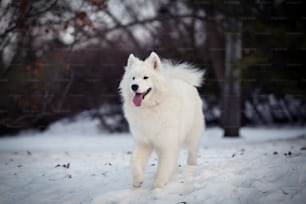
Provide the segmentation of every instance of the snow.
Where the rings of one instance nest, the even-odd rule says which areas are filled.
[[[223,130],[219,128],[208,128],[201,142],[198,166],[187,166],[185,161],[187,156],[186,151],[182,151],[176,172],[167,186],[161,189],[152,189],[153,180],[157,165],[156,155],[152,156],[148,163],[145,175],[145,184],[139,189],[132,188],[132,181],[129,162],[134,145],[131,135],[127,134],[115,134],[109,135],[100,131],[98,127],[98,121],[87,118],[73,122],[62,121],[52,125],[45,133],[31,132],[25,132],[15,137],[5,137],[0,139],[0,204],[12,203],[16,204],[51,203],[147,203],[165,204],[174,203],[303,203],[306,199],[306,151],[301,147],[306,147],[306,127],[241,128],[241,139],[222,139]]]

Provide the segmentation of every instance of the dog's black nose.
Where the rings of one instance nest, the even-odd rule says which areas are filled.
[[[136,90],[140,87],[136,84],[133,84],[131,87],[133,91],[138,91]]]

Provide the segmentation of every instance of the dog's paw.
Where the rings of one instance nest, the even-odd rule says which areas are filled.
[[[189,159],[191,160],[187,159],[189,160],[187,161],[188,165],[194,166],[197,165],[197,160],[193,160]]]
[[[154,182],[153,186],[154,190],[156,188],[161,188],[167,184],[167,181],[160,179],[156,179]]]
[[[134,188],[138,188],[142,186],[143,182],[144,181],[134,181],[133,186]]]
[[[195,157],[189,156],[187,162],[188,165],[193,165],[191,166],[197,165],[197,158]]]

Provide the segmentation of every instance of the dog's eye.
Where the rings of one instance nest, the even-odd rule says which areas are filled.
[[[132,80],[135,80],[135,77],[132,77]]]
[[[144,76],[143,79],[145,80],[149,78],[148,76]]]

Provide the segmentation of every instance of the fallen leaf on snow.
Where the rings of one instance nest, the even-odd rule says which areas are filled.
[[[299,149],[301,150],[306,150],[306,146],[304,146]]]
[[[64,164],[62,165],[58,164],[54,167],[56,168],[59,167],[63,167],[68,169],[69,167],[70,169],[70,163],[66,163],[68,164]]]

